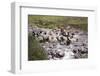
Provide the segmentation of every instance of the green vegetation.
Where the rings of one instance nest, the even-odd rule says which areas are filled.
[[[36,25],[36,26],[40,27],[49,28],[61,27],[66,26],[72,24],[70,25],[81,27],[79,28],[85,31],[87,31],[88,27],[87,28],[88,24],[88,18],[86,17],[78,17],[64,16],[47,16],[43,15],[45,16],[41,15],[29,15],[28,18],[28,23],[32,26]]]
[[[29,35],[28,38],[28,60],[47,60],[48,59],[47,56],[46,52],[44,50],[39,44],[39,43],[35,38],[34,36]]]

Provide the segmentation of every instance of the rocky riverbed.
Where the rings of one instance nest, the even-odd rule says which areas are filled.
[[[32,34],[32,36],[33,36],[38,40],[42,48],[43,46],[44,50],[48,55],[48,59],[51,60],[56,60],[71,59],[77,59],[84,58],[88,58],[88,33],[85,31],[83,31],[77,28],[75,28],[71,26],[66,26],[66,29],[65,27],[63,28],[56,28],[52,29],[44,28],[40,28],[36,26],[35,26],[32,28],[27,29],[30,31],[28,32]]]

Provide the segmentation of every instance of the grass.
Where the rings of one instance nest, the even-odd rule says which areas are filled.
[[[36,26],[45,28],[49,28],[62,27],[64,24],[64,26],[67,25],[65,26],[72,24],[74,25],[72,26],[77,26],[77,24],[80,28],[81,29],[85,31],[87,31],[88,27],[88,18],[86,17],[79,17],[65,16],[50,16],[36,15],[28,15],[28,23],[32,25],[31,26],[37,25]]]
[[[34,60],[47,60],[48,58],[47,54],[46,53],[43,48],[39,45],[39,43],[35,38],[34,36],[30,35],[28,37],[28,59],[29,61]]]

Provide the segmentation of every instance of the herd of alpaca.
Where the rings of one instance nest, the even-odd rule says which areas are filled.
[[[64,59],[70,59],[83,58],[87,58],[88,50],[87,43],[88,45],[87,37],[87,33],[82,32],[84,31],[77,30],[69,26],[66,28],[58,28],[52,29],[44,28],[40,28],[36,26],[33,28],[32,29],[32,36],[33,36],[39,41],[41,46],[44,48],[48,55],[48,59],[52,60],[53,58],[53,60]]]

